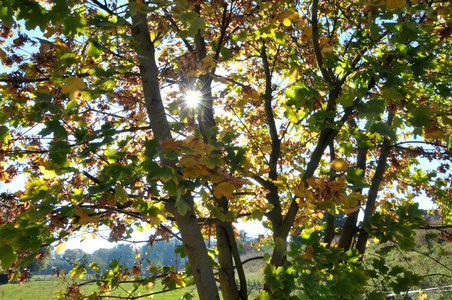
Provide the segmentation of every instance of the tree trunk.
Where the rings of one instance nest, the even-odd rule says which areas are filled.
[[[371,186],[368,193],[368,197],[366,205],[365,212],[362,224],[363,227],[367,227],[370,226],[370,218],[373,214],[375,208],[375,204],[380,186],[385,171],[387,159],[391,149],[391,143],[389,139],[385,138],[382,145],[380,155],[376,169],[375,174],[372,180]],[[369,235],[369,231],[364,230],[360,232],[358,239],[357,246],[359,253],[363,255],[365,252],[368,239]],[[387,124],[391,126],[394,115],[394,112],[389,112]]]
[[[354,238],[357,232],[357,225],[359,210],[358,210],[348,215],[343,225],[339,242],[339,247],[343,249],[344,252],[350,249]],[[356,168],[363,170],[363,177],[365,177],[366,167],[366,160],[368,148],[358,148]],[[360,189],[356,189],[355,192],[362,193],[362,188]]]
[[[140,73],[143,85],[143,91],[148,114],[150,119],[151,127],[155,138],[161,140],[171,138],[170,130],[161,97],[158,76],[158,71],[155,59],[155,51],[154,46],[150,39],[148,24],[146,15],[138,11],[132,18],[133,27],[132,32],[133,37],[137,43],[137,55],[140,65]],[[179,229],[195,280],[199,297],[204,300],[219,299],[219,295],[209,256],[198,224],[196,215],[193,208],[193,197],[189,194],[184,194],[181,200],[186,202],[189,208],[187,212],[183,215],[178,212],[174,204],[174,199],[170,200],[166,203],[167,210],[173,214]],[[162,154],[160,157],[162,166],[175,166],[175,161],[165,160]]]

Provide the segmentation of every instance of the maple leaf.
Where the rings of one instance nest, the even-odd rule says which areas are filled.
[[[63,81],[65,85],[61,88],[62,93],[66,94],[68,93],[71,100],[75,99],[76,97],[80,92],[82,90],[86,88],[86,84],[84,82],[82,78],[73,77],[69,77],[63,80]]]
[[[306,251],[304,255],[303,254],[303,259],[308,260],[312,259],[314,255],[314,249],[310,244],[306,249]]]
[[[215,186],[214,191],[214,196],[218,199],[222,198],[223,196],[227,198],[233,197],[232,196],[232,195],[235,189],[235,187],[232,183],[225,181],[227,182],[222,182]]]
[[[81,208],[77,208],[75,211],[75,214],[79,216],[80,218],[78,222],[81,225],[85,225],[88,223],[97,223],[99,220],[100,219],[96,216],[89,216],[88,211],[85,211],[87,210]]]

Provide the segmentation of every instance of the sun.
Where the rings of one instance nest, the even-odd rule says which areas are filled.
[[[201,91],[192,90],[185,92],[184,100],[189,108],[196,108],[199,104],[201,100],[202,96],[200,92]]]

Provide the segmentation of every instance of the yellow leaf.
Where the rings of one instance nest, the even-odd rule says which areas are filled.
[[[262,146],[261,149],[263,153],[270,153],[272,150],[272,145],[270,144],[269,144]]]
[[[427,129],[425,129],[425,138],[427,141],[432,140],[439,139],[444,137],[444,132],[441,130],[435,127]]]
[[[148,290],[154,287],[155,285],[155,283],[153,282],[149,282],[147,283],[145,288],[147,289],[145,290]]]
[[[276,16],[276,20],[277,20],[284,23],[285,26],[290,26],[292,20],[299,19],[299,14],[293,9],[289,9],[285,11]]]
[[[55,171],[51,170],[47,170],[44,166],[40,166],[40,170],[43,175],[42,177],[45,179],[53,179],[56,175]]]
[[[139,111],[136,116],[137,124],[137,125],[141,125],[145,123],[146,123],[147,113],[143,111]]]
[[[201,166],[203,168],[193,167],[184,168],[183,173],[183,179],[190,178],[198,178],[202,176],[205,176],[209,174],[209,171],[205,168]]]
[[[80,218],[78,222],[81,225],[85,225],[88,223],[97,223],[98,221],[98,217],[94,216],[89,216],[88,212],[85,210],[81,208],[77,208],[75,211],[75,214],[79,216]]]
[[[262,174],[266,173],[270,172],[270,167],[267,165],[265,165],[262,169],[261,168],[257,174],[259,176],[264,175]]]
[[[86,88],[86,84],[84,82],[82,78],[70,77],[69,77],[63,80],[65,85],[62,88],[62,93],[67,94],[65,93],[69,93],[69,97],[71,100],[75,99],[78,94],[79,94],[81,90]]]
[[[300,76],[297,69],[292,69],[289,73],[289,82],[292,83],[296,81]]]
[[[202,64],[201,68],[204,70],[209,69],[209,70],[214,68],[216,65],[214,60],[212,56],[207,56],[203,59],[202,60]]]
[[[227,198],[228,198],[232,197],[233,191],[234,193],[235,188],[233,184],[229,182],[222,182],[215,186],[214,191],[214,196],[218,199],[222,198],[223,196]]]
[[[60,242],[56,247],[55,251],[57,252],[55,253],[60,253],[60,252],[65,250],[66,248],[66,244],[62,242]]]
[[[342,172],[346,171],[349,167],[349,165],[344,159],[340,158],[333,160],[330,164],[330,168],[337,172]]]
[[[197,161],[192,157],[188,156],[184,156],[178,161],[177,165],[179,166],[183,166],[187,168],[196,166],[197,165]]]

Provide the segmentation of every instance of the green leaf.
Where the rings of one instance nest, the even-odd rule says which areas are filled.
[[[372,99],[364,103],[359,102],[357,106],[357,109],[360,114],[365,114],[365,115],[377,117],[381,115],[384,111],[385,107],[385,102],[382,100],[376,99]]]
[[[345,107],[348,107],[353,106],[353,100],[355,99],[355,95],[351,92],[346,92],[341,95],[341,96],[337,98],[337,102]]]
[[[200,17],[197,17],[191,24],[188,33],[189,36],[194,37],[198,32],[199,31],[204,32],[205,25],[205,21],[204,18]]]
[[[348,262],[357,261],[360,259],[361,255],[356,249],[352,249],[352,250],[347,251],[341,255],[343,260]]]
[[[51,166],[47,166],[46,169],[51,170],[55,170],[59,171],[61,168],[68,167],[69,163],[67,159],[67,155],[71,153],[71,149],[66,141],[58,140],[60,141],[52,141],[49,150],[49,157],[53,165]]]
[[[409,110],[408,116],[409,114],[409,118],[408,121],[410,122],[412,126],[419,127],[424,127],[428,128],[432,126],[429,120],[432,116],[429,108],[430,107],[422,106],[410,111]]]
[[[127,201],[128,197],[128,195],[127,193],[121,184],[118,183],[115,187],[115,197],[120,201],[118,202],[123,202]]]
[[[34,30],[38,25],[43,32],[47,26],[48,20],[48,16],[46,11],[38,2],[34,1],[21,1],[20,4],[18,2],[17,13],[17,19],[21,19],[25,21],[25,26],[27,30]]]
[[[393,128],[387,124],[383,122],[378,121],[374,123],[373,123],[370,128],[369,131],[372,133],[377,133],[384,137],[386,137],[393,141],[396,141],[397,139],[395,132]]]
[[[0,143],[7,143],[7,142],[11,137],[9,133],[9,129],[5,126],[1,125],[0,128]]]
[[[368,295],[366,299],[369,300],[382,300],[386,299],[386,294],[382,292],[378,292],[374,291],[372,292]]]
[[[0,247],[0,260],[1,266],[4,270],[10,268],[16,260],[17,259],[17,255],[13,249],[10,245],[4,244],[4,245]]]
[[[96,41],[91,41],[87,50],[87,54],[96,58],[97,58],[102,54],[102,50],[100,44]]]
[[[43,137],[53,133],[55,138],[58,139],[66,139],[67,137],[67,132],[65,128],[61,125],[58,119],[48,121],[44,122],[44,123],[46,127],[41,130],[39,134],[43,136]]]
[[[175,205],[177,210],[181,215],[185,215],[189,208],[187,203],[185,201],[181,196],[182,191],[181,187],[178,187],[177,190],[177,194],[176,201]]]
[[[11,6],[10,5],[4,6],[3,7],[3,3],[0,2],[0,19],[4,26],[11,28],[14,23],[14,19],[13,18],[14,12]]]
[[[346,178],[347,180],[351,185],[351,187],[353,190],[362,188],[366,188],[370,186],[364,176],[364,172],[362,169],[356,168],[350,168],[347,170],[347,174]]]

